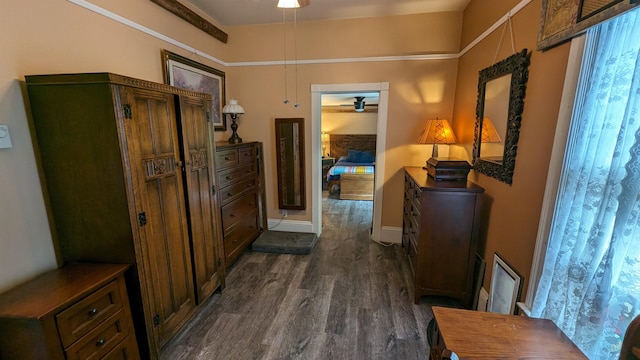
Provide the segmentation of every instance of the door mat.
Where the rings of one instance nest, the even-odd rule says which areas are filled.
[[[252,251],[261,252],[285,254],[308,255],[317,243],[317,238],[316,234],[312,233],[284,232],[280,231],[265,231],[252,243]]]

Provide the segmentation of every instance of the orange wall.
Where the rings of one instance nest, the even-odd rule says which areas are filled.
[[[256,140],[264,142],[268,215],[271,219],[280,217],[275,198],[277,191],[275,145],[274,119],[284,117],[305,117],[306,145],[305,157],[310,165],[312,156],[321,156],[311,152],[311,84],[330,84],[390,82],[388,124],[384,133],[377,135],[386,137],[386,158],[382,222],[383,226],[402,227],[402,180],[402,165],[422,165],[426,159],[427,146],[415,144],[425,120],[436,116],[450,117],[452,113],[458,59],[439,60],[360,62],[301,64],[287,67],[289,105],[283,104],[285,94],[284,65],[264,66],[260,65],[234,66],[229,69],[228,94],[239,99],[246,112],[240,121],[238,133],[245,140]],[[297,60],[338,59],[377,56],[392,56],[441,53],[454,54],[458,52],[462,13],[437,13],[367,19],[297,23]],[[234,41],[229,41],[228,58],[234,61],[263,61],[284,60],[283,24],[277,24],[230,27],[229,32]],[[311,221],[311,166],[306,167],[307,210],[288,212],[288,220]],[[290,38],[287,59],[292,61],[293,47],[293,29],[287,31]],[[292,105],[296,98],[301,105],[297,110]]]
[[[486,244],[483,255],[488,264],[483,287],[489,289],[493,253],[498,252],[525,277],[523,295],[524,299],[531,266],[545,185],[569,50],[569,43],[544,52],[535,51],[542,0],[534,0],[512,18],[513,31],[515,36],[516,52],[526,47],[532,53],[514,175],[511,186],[481,174],[471,173],[469,179],[484,187],[490,207],[490,214],[486,231]],[[503,28],[502,26],[460,58],[455,98],[453,127],[466,154],[471,155],[477,96],[478,71],[491,65],[498,49],[497,61],[511,55],[511,43],[508,29],[499,48],[499,42]],[[487,0],[472,0],[464,14],[462,42],[463,48],[521,1],[515,0],[489,1],[496,6],[487,6]]]

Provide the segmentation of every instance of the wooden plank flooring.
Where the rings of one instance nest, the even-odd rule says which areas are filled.
[[[281,255],[247,251],[229,271],[224,292],[215,295],[205,304],[200,312],[163,350],[161,359],[171,360],[196,359],[428,359],[428,346],[426,338],[426,327],[432,316],[431,305],[449,305],[446,299],[423,299],[420,305],[413,305],[412,274],[403,249],[399,246],[382,246],[369,239],[373,201],[337,200],[338,194],[329,196],[325,190],[324,195],[323,233],[311,255]]]

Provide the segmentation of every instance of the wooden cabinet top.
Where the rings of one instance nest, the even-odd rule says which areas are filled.
[[[137,88],[152,89],[174,94],[185,95],[203,98],[211,99],[211,95],[180,88],[165,84],[162,84],[111,73],[104,72],[102,73],[88,73],[66,74],[57,74],[29,75],[25,76],[26,84],[31,87],[36,86],[65,85],[113,84],[124,85]]]
[[[445,191],[468,192],[476,192],[480,193],[484,192],[484,188],[474,183],[467,181],[437,181],[428,175],[426,170],[421,167],[413,167],[407,166],[403,168],[406,172],[423,191]]]
[[[40,318],[48,314],[56,313],[65,306],[81,298],[94,291],[123,273],[130,266],[125,264],[100,264],[79,263],[68,265],[62,268],[50,271],[30,281],[8,291],[0,295],[0,317],[19,318]]]
[[[221,140],[223,141],[217,141],[215,144],[216,150],[219,150],[227,148],[235,148],[245,146],[252,146],[256,144],[257,144],[261,143],[257,141],[244,142],[236,144],[232,144],[225,140]]]

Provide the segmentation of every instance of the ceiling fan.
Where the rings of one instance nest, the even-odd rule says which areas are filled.
[[[356,96],[355,99],[357,100],[353,102],[353,105],[351,104],[342,104],[339,106],[349,106],[349,107],[353,106],[355,110],[357,112],[364,112],[365,108],[365,106],[376,107],[379,105],[377,104],[368,104],[364,101],[365,97],[360,96]]]

